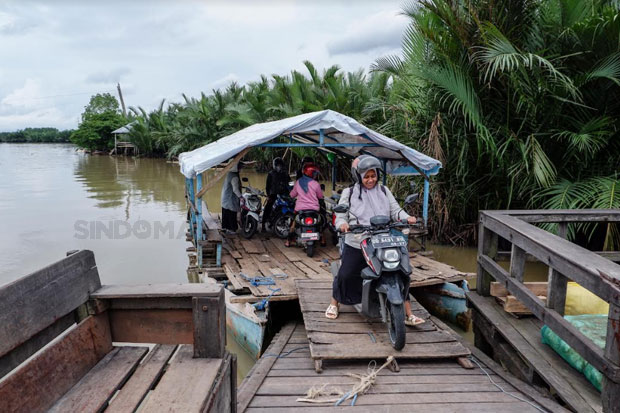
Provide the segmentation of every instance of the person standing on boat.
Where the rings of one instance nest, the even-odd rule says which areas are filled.
[[[236,233],[238,226],[238,220],[237,215],[240,210],[241,184],[239,173],[239,169],[241,169],[241,162],[239,162],[232,167],[226,176],[222,188],[221,195],[222,217],[222,227],[225,232],[231,234]]]
[[[343,190],[339,203],[349,207],[348,212],[344,213],[337,213],[335,226],[342,232],[348,232],[350,224],[370,225],[370,218],[379,215],[386,215],[387,211],[393,221],[406,219],[409,224],[416,224],[416,218],[406,213],[400,206],[389,189],[378,183],[380,173],[384,173],[381,163],[377,158],[367,155],[362,155],[354,160],[351,168],[355,183],[351,186]],[[332,299],[325,313],[327,319],[336,319],[339,314],[339,304],[355,305],[362,301],[362,283],[361,272],[367,265],[360,246],[362,239],[361,235],[349,233],[345,237],[345,243],[341,256],[341,265],[337,275],[334,279],[332,289]],[[406,318],[405,324],[413,326],[424,322],[424,320],[412,314],[410,301],[406,300],[405,305]]]
[[[275,157],[272,163],[272,170],[268,173],[266,183],[266,191],[268,198],[264,210],[262,222],[262,231],[265,232],[265,226],[269,221],[273,207],[278,195],[288,195],[289,191],[289,182],[290,178],[287,172],[284,171],[284,160],[280,157]]]

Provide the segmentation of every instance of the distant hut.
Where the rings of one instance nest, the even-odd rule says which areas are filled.
[[[110,153],[110,155],[114,154],[118,154],[122,152],[123,155],[128,155],[128,151],[132,155],[138,155],[138,149],[136,145],[127,140],[128,136],[133,125],[135,121],[134,121],[113,131],[112,133],[114,136],[114,147]]]

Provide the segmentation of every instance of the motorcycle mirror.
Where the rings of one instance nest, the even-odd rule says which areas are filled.
[[[350,208],[346,205],[340,204],[335,207],[334,207],[333,211],[337,213],[346,213],[349,209]]]
[[[240,180],[242,180],[242,182],[249,182],[249,179],[246,177],[244,177]]]
[[[415,193],[416,194],[411,194],[406,197],[405,202],[404,200],[405,205],[409,205],[414,203],[415,202],[416,202],[419,197],[419,194]]]

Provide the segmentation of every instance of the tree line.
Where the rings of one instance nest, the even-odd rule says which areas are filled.
[[[619,208],[620,120],[620,11],[618,2],[607,0],[425,0],[410,4],[401,11],[410,21],[403,38],[402,55],[379,58],[369,72],[344,72],[336,65],[319,72],[311,62],[304,62],[306,71],[260,78],[243,86],[233,82],[227,88],[197,97],[186,97],[179,103],[161,104],[153,112],[131,107],[129,121],[134,121],[129,138],[145,154],[172,158],[253,124],[325,109],[341,112],[380,132],[442,161],[443,169],[432,181],[431,230],[437,239],[460,245],[474,241],[478,210],[517,208]],[[604,248],[611,249],[620,245],[620,230],[611,224],[604,230]],[[274,156],[274,151],[254,151],[250,156],[265,163]],[[585,229],[572,228],[571,234]]]
[[[25,129],[12,132],[0,132],[0,142],[13,143],[66,143],[71,142],[69,138],[73,130],[63,130],[61,131],[55,128],[25,128]]]

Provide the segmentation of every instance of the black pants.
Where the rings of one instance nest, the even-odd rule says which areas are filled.
[[[227,229],[232,231],[236,231],[238,227],[237,218],[237,212],[224,208],[222,208],[222,227],[223,229]]]
[[[264,209],[262,220],[262,228],[264,229],[266,224],[269,223],[273,206],[277,198],[277,195],[270,195],[268,198],[266,203]]]
[[[334,278],[332,295],[334,299],[340,303],[348,305],[359,304],[362,299],[362,279],[360,273],[367,265],[361,249],[357,249],[345,244],[341,258],[341,265],[337,277]]]

